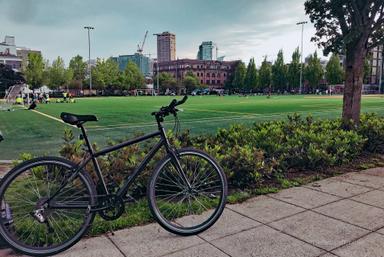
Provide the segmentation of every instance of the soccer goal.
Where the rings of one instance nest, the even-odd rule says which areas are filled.
[[[25,84],[17,84],[10,87],[6,91],[6,93],[4,99],[0,100],[0,110],[7,111],[13,110],[12,109],[12,105],[17,104],[24,105],[23,97],[24,91],[28,90],[28,86]]]

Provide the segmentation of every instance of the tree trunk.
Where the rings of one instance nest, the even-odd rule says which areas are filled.
[[[343,102],[343,111],[342,115],[343,123],[345,127],[350,129],[354,126],[358,126],[360,121],[361,97],[363,81],[363,71],[364,59],[366,55],[367,50],[358,43],[355,47],[351,47],[347,49],[346,64],[346,71],[344,91]]]

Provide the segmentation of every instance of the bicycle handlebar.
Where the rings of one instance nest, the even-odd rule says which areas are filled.
[[[173,99],[171,103],[167,106],[159,108],[161,109],[157,112],[152,112],[152,115],[155,115],[156,117],[161,119],[170,114],[176,115],[177,109],[174,108],[177,106],[185,103],[188,98],[188,96],[186,95],[179,101],[178,101],[175,99]]]

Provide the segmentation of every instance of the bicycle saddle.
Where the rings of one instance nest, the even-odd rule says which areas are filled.
[[[93,115],[80,115],[63,112],[62,112],[60,116],[62,120],[66,123],[73,125],[79,125],[88,121],[97,121],[97,117]]]

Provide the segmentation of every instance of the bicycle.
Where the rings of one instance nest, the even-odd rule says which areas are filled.
[[[128,200],[126,195],[130,186],[159,150],[164,146],[166,156],[158,162],[149,181],[147,192],[149,208],[154,218],[162,227],[170,232],[184,236],[194,235],[203,232],[214,224],[222,214],[226,202],[227,192],[227,182],[223,170],[212,157],[202,151],[191,148],[176,149],[170,144],[163,126],[164,118],[173,114],[176,123],[178,110],[176,107],[187,101],[187,95],[180,101],[174,100],[167,106],[152,114],[156,119],[158,130],[153,132],[95,152],[89,140],[83,123],[98,120],[94,115],[81,115],[61,113],[63,122],[79,127],[87,152],[83,159],[77,164],[59,157],[42,157],[21,163],[11,170],[3,179],[0,186],[0,198],[9,205],[12,211],[12,220],[0,222],[0,234],[11,247],[22,253],[35,256],[46,256],[56,254],[69,248],[79,241],[88,230],[97,212],[104,220],[115,220],[123,214],[125,204]],[[122,148],[148,140],[154,138],[160,138],[136,168],[114,192],[110,192],[102,173],[97,158]],[[98,181],[98,188],[85,167],[88,163],[92,164]]]

